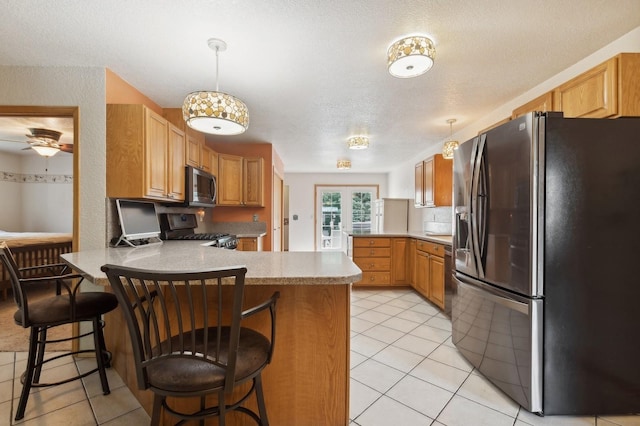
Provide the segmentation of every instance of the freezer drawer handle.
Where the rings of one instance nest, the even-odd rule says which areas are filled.
[[[458,284],[462,284],[465,288],[470,290],[493,302],[497,303],[511,310],[514,310],[526,315],[529,315],[529,307],[527,304],[505,298],[492,293],[488,290],[484,290],[468,284],[462,283],[458,280],[454,278],[458,283]]]

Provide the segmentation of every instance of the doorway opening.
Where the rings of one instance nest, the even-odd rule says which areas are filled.
[[[379,189],[377,185],[315,185],[315,245],[316,251],[342,251],[347,252],[348,232],[365,232],[371,230],[373,201],[379,196]]]

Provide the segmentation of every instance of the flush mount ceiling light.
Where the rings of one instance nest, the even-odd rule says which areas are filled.
[[[351,161],[349,160],[338,160],[337,163],[337,168],[343,170],[350,169],[351,167]]]
[[[415,77],[425,73],[432,67],[435,57],[435,48],[432,40],[424,36],[408,36],[393,43],[389,48],[387,53],[389,73],[395,77],[402,78],[406,78]]]
[[[349,149],[357,150],[364,149],[368,148],[369,144],[369,140],[367,137],[363,136],[357,136],[353,137],[348,138],[348,145]]]
[[[448,119],[447,122],[450,126],[450,136],[449,140],[445,141],[442,152],[443,158],[448,159],[454,159],[454,151],[459,147],[459,141],[453,140],[452,133],[452,125],[458,120],[454,119]]]
[[[213,38],[208,40],[208,46],[216,52],[216,91],[199,91],[188,94],[185,99],[182,107],[183,117],[188,126],[198,131],[211,134],[224,135],[235,135],[243,133],[249,126],[249,115],[247,106],[237,97],[218,91],[218,52],[226,50],[227,46],[224,41]]]

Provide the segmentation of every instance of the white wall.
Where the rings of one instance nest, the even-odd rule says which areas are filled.
[[[379,185],[379,198],[388,197],[387,174],[364,174],[342,173],[315,174],[297,173],[285,173],[284,179],[285,185],[289,185],[289,251],[314,251],[314,238],[315,220],[314,204],[314,185]],[[293,220],[294,215],[298,215],[298,220]]]
[[[454,133],[453,138],[461,142],[466,141],[477,135],[478,131],[487,127],[511,115],[512,110],[541,95],[551,90],[574,77],[586,71],[620,53],[627,52],[640,52],[640,26],[625,35],[558,74],[496,109],[490,114],[472,123],[466,123],[465,127]],[[413,175],[413,168],[414,164],[440,151],[443,140],[438,146],[429,148],[419,153],[410,161],[398,167],[389,173],[389,197],[406,197],[406,182],[409,178],[409,174]]]
[[[16,175],[21,174],[21,162],[18,155],[8,154],[0,154],[0,230],[12,232],[17,232],[21,231],[21,217],[20,213],[21,209],[22,197],[20,189],[21,184],[16,181]]]
[[[24,183],[21,183],[22,201],[21,205],[22,225],[21,231],[71,233],[73,229],[73,156],[62,152],[48,159],[38,155],[23,156],[22,163],[22,175],[26,178]]]
[[[79,106],[79,146],[78,153],[80,174],[74,178],[79,180],[79,211],[74,213],[79,216],[79,240],[80,248],[85,249],[104,247],[106,243],[106,215],[105,211],[106,187],[106,97],[105,93],[106,81],[105,68],[73,67],[14,67],[0,66],[0,79],[2,86],[0,93],[0,105],[41,106]]]
[[[12,232],[51,232],[72,233],[73,205],[73,186],[72,182],[73,164],[73,159],[71,155],[62,153],[47,159],[36,154],[32,155],[19,155],[4,153],[0,153],[0,199],[5,200],[0,211],[0,229]]]

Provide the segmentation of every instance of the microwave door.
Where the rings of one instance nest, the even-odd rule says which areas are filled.
[[[456,152],[454,159],[454,192],[453,196],[454,210],[454,236],[453,243],[454,249],[455,269],[460,272],[473,277],[477,277],[476,259],[473,253],[472,224],[471,216],[472,212],[471,208],[472,194],[472,180],[479,138],[475,138],[460,145]]]

